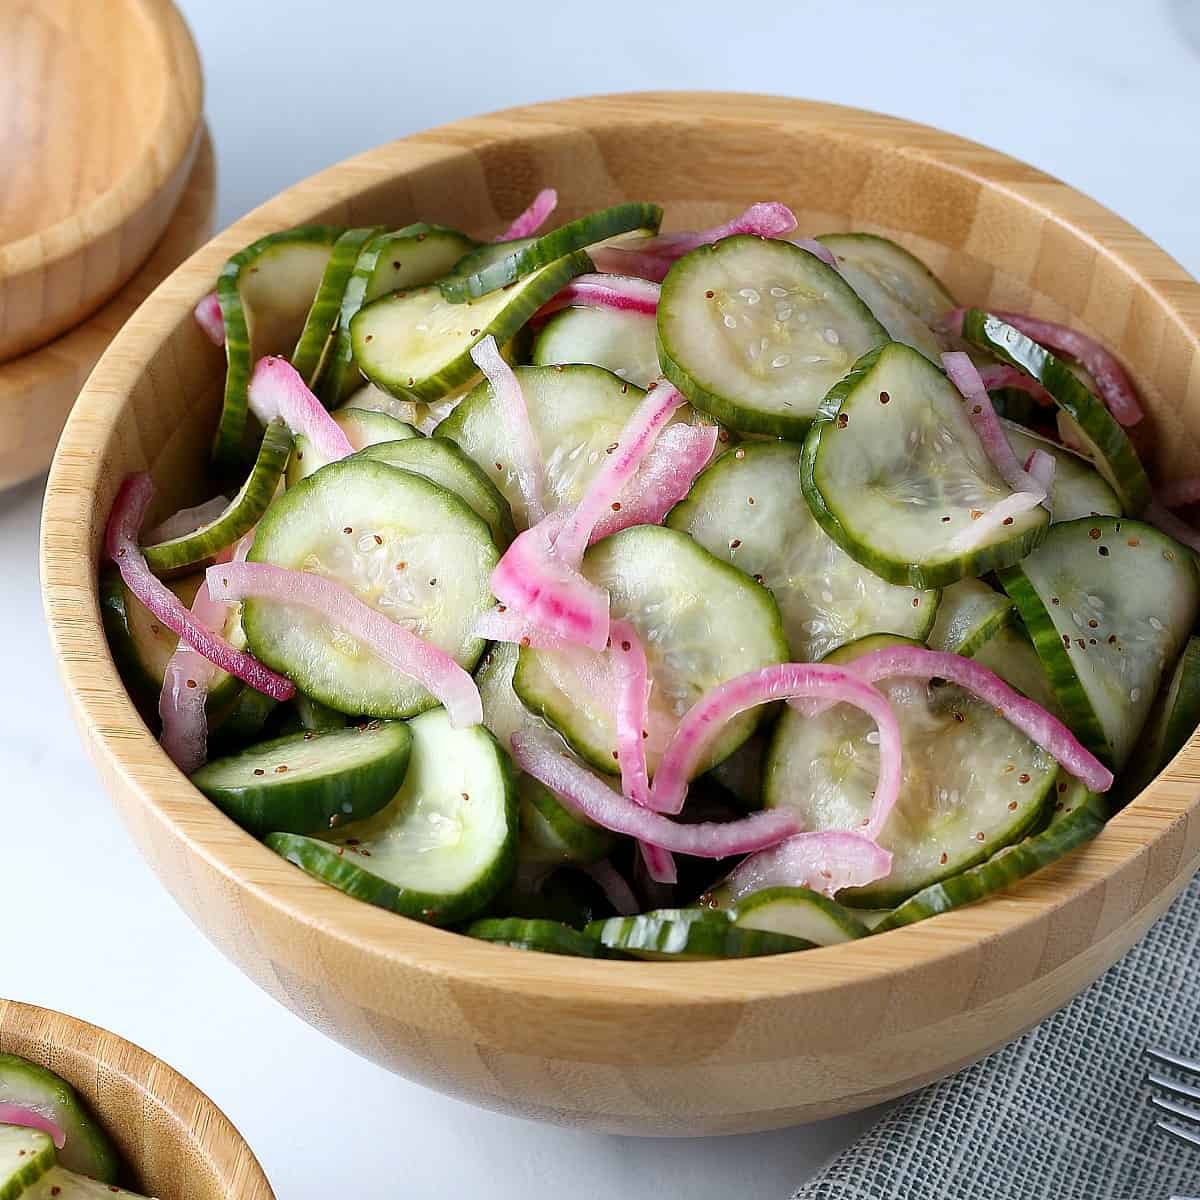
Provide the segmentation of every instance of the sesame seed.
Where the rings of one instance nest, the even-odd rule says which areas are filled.
[[[256,776],[261,776],[265,775],[265,770],[261,768],[255,768],[252,773]]]
[[[281,764],[275,768],[275,773],[280,774],[287,773],[288,769],[287,765]]]
[[[940,856],[939,861],[941,865],[946,865],[948,861],[948,854],[944,851]]]
[[[736,550],[738,548],[742,545],[742,540],[739,538],[735,538],[730,541],[729,545],[730,549]]]
[[[1030,782],[1031,776],[1026,773],[1022,773],[1018,778],[1018,782],[1021,784],[1026,784]]]
[[[975,835],[976,840],[981,842],[985,840],[985,835],[982,831],[978,831]]]

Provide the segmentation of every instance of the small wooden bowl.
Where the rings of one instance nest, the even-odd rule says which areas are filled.
[[[0,7],[0,160],[4,173],[4,194],[0,209],[0,362],[22,354],[81,322],[132,277],[166,229],[191,169],[201,132],[202,83],[199,59],[185,22],[169,0],[7,0]]]
[[[0,1052],[17,1054],[58,1073],[74,1087],[117,1146],[135,1176],[134,1186],[159,1200],[274,1200],[274,1194],[256,1158],[230,1121],[202,1092],[161,1060],[110,1032],[57,1012],[0,998]]]
[[[558,102],[472,119],[387,145],[297,185],[235,225],[177,271],[118,336],[86,386],[65,431],[48,484],[43,527],[43,575],[48,623],[66,688],[100,774],[148,861],[209,937],[269,992],[328,1034],[398,1072],[491,1108],[598,1130],[665,1135],[744,1131],[787,1125],[868,1106],[949,1073],[1000,1046],[1071,998],[1138,939],[1200,864],[1200,743],[1196,740],[1089,847],[990,901],[864,941],[788,956],[693,964],[604,962],[511,951],[402,919],[312,880],[235,827],[174,768],[142,724],[104,647],[95,583],[104,523],[123,475],[149,469],[160,489],[157,517],[200,498],[222,380],[222,354],[196,329],[190,312],[230,252],[268,231],[308,221],[355,224],[436,220],[487,236],[546,184],[559,188],[562,219],[631,197],[663,202],[677,225],[722,220],[752,201],[777,198],[795,207],[806,233],[847,227],[889,233],[923,256],[962,299],[1073,321],[1114,348],[1133,372],[1148,409],[1156,468],[1167,477],[1194,467],[1200,420],[1200,285],[1129,225],[1064,185],[1008,157],[929,128],[841,107],[768,97],[702,93],[631,95]]]
[[[115,334],[152,290],[212,233],[216,194],[216,175],[212,142],[205,132],[180,203],[162,240],[136,275],[94,315],[56,340],[27,354],[0,365],[0,490],[12,487],[47,470],[63,427],[80,389]]]

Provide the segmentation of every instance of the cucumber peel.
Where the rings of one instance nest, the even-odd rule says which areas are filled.
[[[604,958],[614,957],[614,953],[596,938],[562,923],[546,919],[509,917],[477,919],[464,929],[467,936],[514,948],[577,957]]]
[[[583,931],[611,949],[621,951],[636,958],[651,960],[701,960],[748,957],[786,953],[814,948],[812,942],[782,933],[758,930],[739,926],[728,911],[697,909],[662,909],[627,917],[616,917],[590,923]]]

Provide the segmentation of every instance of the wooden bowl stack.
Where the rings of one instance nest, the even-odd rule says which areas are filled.
[[[214,181],[212,155],[202,117],[202,80],[198,55],[184,21],[169,0],[13,0],[0,6],[0,164],[5,183],[0,205],[0,490],[45,471],[75,396],[114,334],[155,286],[211,233]]]

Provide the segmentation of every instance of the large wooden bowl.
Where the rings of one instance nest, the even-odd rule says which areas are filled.
[[[49,341],[96,310],[133,275],[165,230],[188,176],[200,137],[202,101],[201,65],[186,25],[170,0],[4,0],[0,5],[0,168],[4,179],[0,210],[0,362]]]
[[[1154,245],[1100,206],[1028,166],[941,132],[860,111],[778,98],[721,94],[647,94],[565,101],[464,121],[382,147],[299,184],[240,222],[177,270],[120,334],[91,378],[69,422],[50,476],[42,534],[47,619],[65,684],[101,777],[146,857],[199,927],[261,986],[321,1030],[399,1073],[497,1110],[599,1130],[665,1134],[749,1131],[801,1122],[867,1106],[947,1074],[998,1047],[1070,999],[1136,941],[1182,887],[1200,860],[1200,745],[1194,743],[1089,847],[1002,897],[870,940],[791,956],[681,965],[589,961],[510,951],[416,924],[349,898],[294,869],[228,821],[178,773],[142,725],[105,648],[95,590],[102,526],[125,473],[149,468],[160,486],[160,513],[198,499],[220,388],[222,355],[194,328],[190,311],[230,252],[267,231],[306,221],[401,224],[419,217],[492,234],[542,185],[558,186],[565,216],[632,197],[665,202],[676,225],[726,217],[752,201],[779,198],[797,209],[806,232],[849,227],[887,232],[924,256],[961,298],[1072,320],[1117,349],[1143,389],[1160,472],[1192,468],[1200,415],[1200,287]]]
[[[256,1158],[227,1117],[202,1092],[161,1060],[114,1034],[64,1014],[0,998],[0,1052],[20,1055],[58,1073],[73,1086],[112,1139],[135,1177],[130,1184],[161,1200],[274,1200],[274,1194]]]

